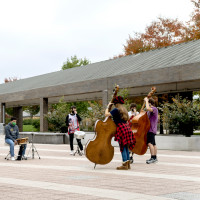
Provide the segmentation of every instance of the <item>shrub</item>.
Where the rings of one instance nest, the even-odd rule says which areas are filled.
[[[32,125],[32,119],[24,119],[23,121],[23,125]]]
[[[170,133],[178,134],[182,134],[186,136],[189,136],[193,134],[193,130],[197,129],[200,124],[200,108],[199,104],[194,104],[190,101],[186,99],[181,100],[183,99],[178,100],[174,98],[172,103],[167,103],[163,104],[161,109],[163,113],[162,116],[163,121],[168,124],[168,126]]]
[[[33,119],[32,124],[39,132],[40,129],[40,119]]]

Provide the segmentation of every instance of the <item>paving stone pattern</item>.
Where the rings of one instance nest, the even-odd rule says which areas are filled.
[[[97,200],[117,199],[130,200],[168,200],[172,199],[183,200],[200,200],[200,152],[173,151],[163,150],[158,150],[158,163],[147,165],[146,161],[150,156],[149,151],[143,156],[134,155],[134,162],[131,166],[131,170],[125,171],[119,171],[115,168],[121,164],[121,156],[119,148],[115,148],[115,154],[112,162],[106,165],[97,165],[94,170],[94,164],[88,161],[86,157],[77,155],[73,156],[70,155],[70,149],[69,145],[58,145],[34,144],[41,158],[40,160],[35,151],[34,160],[30,151],[28,160],[14,161],[4,159],[10,148],[4,145],[4,137],[0,136],[0,199],[31,200],[37,199],[44,200],[62,200],[66,199]],[[15,146],[15,153],[17,154],[19,146]],[[26,154],[32,146],[28,144]]]

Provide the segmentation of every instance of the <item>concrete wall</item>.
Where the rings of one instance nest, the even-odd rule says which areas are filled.
[[[176,135],[157,135],[156,137],[156,141],[158,149],[167,150],[175,150],[192,151],[200,151],[200,136],[195,136],[187,137],[179,135],[180,136]]]
[[[43,133],[36,132],[30,133],[32,132],[20,132],[20,137],[23,138],[28,137],[29,139],[28,141],[31,143],[33,139],[33,143],[48,144],[68,144],[69,142],[69,141],[68,137],[64,136],[66,135],[62,133],[53,133],[45,132],[47,133],[41,132]]]
[[[163,150],[174,150],[193,151],[200,151],[200,136],[195,136],[189,137],[173,135],[156,135],[156,141],[158,149]],[[33,136],[33,142],[35,143],[48,144],[69,144],[69,136],[65,134],[61,133],[33,133],[33,134],[29,132],[21,132],[20,135],[22,137],[29,137],[29,142],[31,142]],[[89,140],[94,138],[94,132],[87,132],[85,137],[86,138],[82,139],[82,144],[85,145],[88,141]],[[112,145],[116,147],[119,147],[118,143],[114,141],[114,137],[112,140]],[[76,145],[77,144],[76,140],[74,140],[74,144]]]
[[[0,134],[5,134],[5,128],[3,123],[0,123]]]

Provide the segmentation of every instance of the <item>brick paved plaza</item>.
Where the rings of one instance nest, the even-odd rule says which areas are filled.
[[[0,136],[0,199],[24,199],[28,200],[37,199],[43,200],[58,199],[56,200],[65,199],[97,200],[114,199],[153,200],[167,200],[171,199],[188,200],[200,200],[200,152],[171,151],[163,150],[158,150],[158,157],[159,163],[148,165],[144,162],[150,157],[149,152],[143,156],[136,155],[134,164],[131,165],[132,169],[127,171],[118,171],[114,169],[121,164],[121,156],[118,148],[115,148],[115,153],[113,161],[106,165],[97,165],[94,171],[94,165],[87,160],[85,156],[81,156],[77,155],[73,156],[69,155],[69,145],[57,145],[35,144],[41,158],[40,160],[35,152],[35,159],[31,159],[31,153],[29,160],[15,161],[5,160],[4,158],[8,152],[9,147],[4,145],[4,137]],[[29,151],[31,144],[28,144],[26,154]],[[18,147],[15,147],[15,153],[18,153]]]

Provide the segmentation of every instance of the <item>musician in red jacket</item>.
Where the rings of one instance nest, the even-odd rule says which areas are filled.
[[[130,169],[130,162],[129,149],[131,150],[134,148],[135,144],[135,137],[128,123],[127,122],[129,118],[127,109],[123,106],[124,102],[123,98],[121,96],[118,96],[114,99],[113,103],[109,103],[105,112],[105,116],[107,117],[112,116],[113,118],[113,120],[117,126],[117,130],[115,136],[115,141],[118,141],[119,143],[121,153],[122,157],[122,162],[123,160],[122,166],[115,168],[118,170],[126,170]],[[110,113],[108,110],[108,109],[114,102],[115,108]]]

